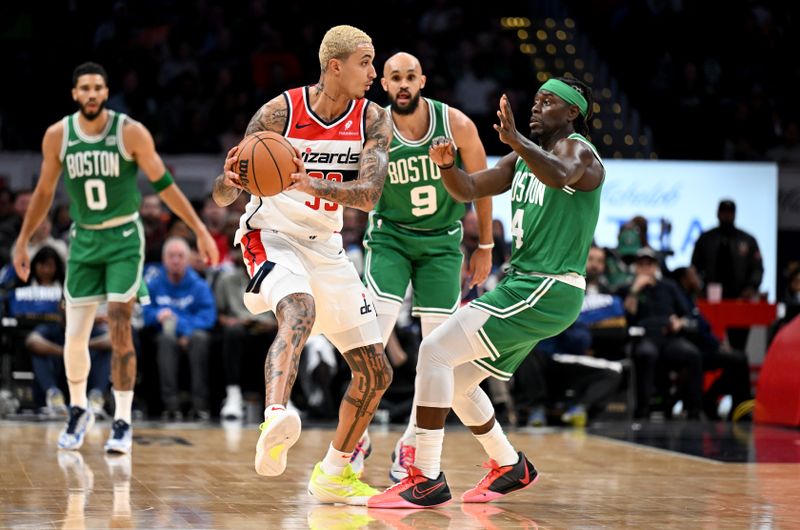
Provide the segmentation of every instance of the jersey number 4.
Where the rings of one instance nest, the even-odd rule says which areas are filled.
[[[331,201],[323,200],[318,197],[314,197],[312,201],[306,201],[305,205],[314,210],[318,210],[322,207],[324,211],[333,212],[338,210],[339,204]],[[339,172],[331,172],[325,173],[321,171],[308,171],[307,173],[309,177],[323,179],[336,182],[343,182],[343,174]]]
[[[520,249],[523,243],[523,222],[524,210],[519,209],[514,212],[512,219],[512,224],[510,232],[515,242],[515,248]]]

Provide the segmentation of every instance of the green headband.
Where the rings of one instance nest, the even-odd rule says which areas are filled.
[[[569,104],[578,106],[581,114],[586,117],[588,113],[588,104],[584,96],[571,86],[564,82],[554,78],[551,78],[542,85],[539,90],[546,90],[558,96]]]

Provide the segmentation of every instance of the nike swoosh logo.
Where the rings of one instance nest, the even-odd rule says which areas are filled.
[[[525,473],[524,477],[519,481],[524,485],[527,485],[530,481],[529,471],[527,467],[527,463],[524,463]]]
[[[419,489],[416,485],[412,490],[412,496],[416,499],[421,499],[444,487],[445,483],[441,482],[430,487],[423,490]]]
[[[300,129],[307,127],[313,124],[309,123],[303,124],[297,123],[295,126],[295,128]]]
[[[128,237],[136,230],[135,228],[131,228],[122,232],[122,236],[127,238]]]
[[[68,147],[71,147],[76,145],[80,143],[82,141],[78,140],[72,140],[68,141]]]
[[[448,235],[453,235],[459,231],[459,228],[456,228],[452,230],[447,232]]]

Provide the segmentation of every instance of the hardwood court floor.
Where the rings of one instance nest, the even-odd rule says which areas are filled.
[[[96,425],[81,452],[59,452],[54,448],[61,423],[0,422],[0,528],[267,528],[271,529],[444,528],[539,528],[800,528],[800,463],[726,463],[633,444],[572,430],[520,430],[509,435],[513,442],[530,456],[542,474],[538,485],[491,505],[463,505],[456,499],[483,476],[481,448],[464,429],[448,426],[443,463],[455,501],[442,509],[416,511],[318,505],[305,492],[312,465],[323,455],[330,438],[331,430],[306,428],[289,455],[289,467],[283,476],[272,479],[258,477],[252,468],[257,429],[251,425],[238,432],[214,426],[140,424],[136,426],[133,457],[106,457],[101,450],[109,423]],[[398,433],[372,428],[373,452],[364,478],[375,487],[386,488],[389,457]]]

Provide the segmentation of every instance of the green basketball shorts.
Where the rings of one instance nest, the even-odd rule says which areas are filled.
[[[114,302],[126,302],[135,297],[143,298],[148,294],[142,280],[142,271],[144,259],[144,231],[140,221],[136,220],[120,226],[106,229],[92,230],[73,225],[70,231],[70,245],[67,269],[65,296],[68,302],[75,305],[109,301]]]
[[[495,289],[470,302],[469,306],[491,315],[477,333],[478,339],[490,354],[490,357],[471,361],[476,365],[501,380],[508,380],[525,358],[539,341],[559,334],[578,318],[585,294],[582,289],[548,277],[513,274],[504,278]]]
[[[428,314],[450,315],[458,308],[461,296],[461,273],[463,258],[460,248],[463,230],[460,222],[445,229],[430,231],[410,230],[372,214],[364,241],[366,252],[365,275],[366,284],[378,300],[401,304],[410,281],[413,289],[412,315],[417,316]]]

